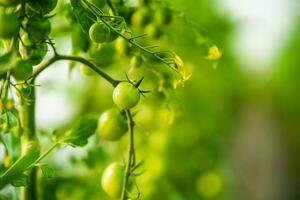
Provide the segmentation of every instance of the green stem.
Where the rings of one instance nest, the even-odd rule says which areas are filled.
[[[169,59],[168,60],[158,54],[161,52],[157,52],[150,50],[149,46],[148,48],[142,45],[135,41],[135,37],[132,37],[132,35],[128,36],[123,33],[119,31],[108,21],[107,22],[107,17],[104,12],[100,9],[96,7],[86,0],[83,0],[83,1],[91,12],[97,17],[100,18],[103,23],[114,33],[118,35],[128,42],[128,43],[146,53],[152,56],[158,60],[159,61],[163,63],[167,66],[169,67],[176,72],[179,73],[178,69],[176,67],[176,63],[174,57],[173,57]],[[126,23],[123,17],[122,20],[125,24],[127,24]]]
[[[40,156],[34,161],[35,162],[31,164],[27,169],[29,169],[33,167],[37,164],[44,158],[54,149],[59,145],[59,143],[55,143],[50,147]]]
[[[130,138],[128,154],[128,160],[126,164],[124,180],[123,181],[123,186],[121,196],[121,200],[125,200],[127,198],[126,195],[128,183],[129,178],[130,178],[132,166],[136,165],[135,164],[135,159],[134,140],[134,123],[130,110],[125,110],[126,116],[127,116],[129,132],[130,134]]]
[[[66,55],[56,54],[53,57],[38,68],[36,69],[31,77],[31,78],[35,78],[37,76],[48,67],[55,62],[61,60],[69,60],[79,62],[86,65],[92,69],[93,70],[110,83],[115,87],[120,81],[114,79],[100,68],[98,66],[84,58],[77,56],[72,56]]]
[[[28,99],[30,100],[30,104],[29,104],[21,99],[19,100],[20,102],[20,110],[19,112],[21,125],[23,132],[23,134],[21,140],[21,153],[22,155],[26,154],[26,152],[27,144],[35,140],[36,140],[36,136],[35,111],[35,89],[33,86],[31,92],[29,95]],[[36,168],[34,168],[28,171],[28,175],[30,180],[30,182],[27,187],[22,188],[21,191],[21,200],[36,200],[37,198],[37,177]],[[32,82],[34,85],[34,80]]]

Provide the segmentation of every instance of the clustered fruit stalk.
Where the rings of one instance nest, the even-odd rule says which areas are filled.
[[[24,100],[20,96],[19,103],[20,108],[19,112],[22,131],[23,132],[21,140],[21,153],[22,155],[26,154],[26,150],[28,146],[28,144],[36,140],[36,132],[35,111],[35,87],[31,87],[31,91],[28,97],[28,102],[24,102]],[[21,190],[21,200],[36,200],[37,198],[37,189],[38,185],[37,180],[37,168],[33,168],[28,171],[29,183],[26,187],[22,187]],[[32,81],[31,84],[34,84],[34,81]]]

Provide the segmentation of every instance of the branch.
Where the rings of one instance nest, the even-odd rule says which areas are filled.
[[[175,68],[177,68],[176,64],[168,62],[162,57],[155,52],[148,49],[142,45],[136,42],[131,36],[127,36],[122,33],[119,31],[112,25],[106,20],[107,16],[103,11],[87,1],[88,0],[83,0],[83,1],[91,12],[97,17],[100,18],[103,23],[108,27],[109,27],[112,32],[118,35],[124,39],[133,46],[145,52],[146,53],[151,55],[159,61],[163,63],[178,73],[180,72]],[[126,24],[126,23],[123,17],[122,18],[122,22]]]
[[[110,83],[115,87],[120,81],[116,80],[109,75],[93,63],[82,57],[76,56],[63,55],[59,54],[55,54],[54,56],[42,65],[41,65],[34,71],[32,75],[29,79],[33,79],[37,77],[38,75],[52,64],[57,61],[62,60],[69,60],[79,62],[86,65],[92,69],[93,70]]]
[[[130,135],[130,139],[128,155],[128,160],[126,164],[124,180],[123,181],[123,186],[121,196],[121,200],[125,200],[126,199],[126,195],[128,183],[129,178],[131,174],[131,169],[135,164],[135,159],[134,140],[134,123],[130,110],[125,110],[126,116],[127,116],[128,124]]]

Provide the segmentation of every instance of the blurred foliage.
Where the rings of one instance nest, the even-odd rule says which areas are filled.
[[[280,55],[276,61],[276,67],[270,84],[271,92],[270,99],[272,107],[280,123],[282,130],[284,139],[288,145],[288,156],[286,161],[288,166],[288,173],[291,184],[289,195],[290,200],[295,200],[300,198],[300,194],[298,187],[300,183],[299,179],[300,175],[299,171],[300,163],[299,157],[300,147],[300,131],[299,127],[300,115],[300,95],[299,90],[300,82],[299,78],[300,68],[300,59],[299,55],[300,49],[300,19],[298,16],[293,30],[289,36],[286,45],[280,50]]]

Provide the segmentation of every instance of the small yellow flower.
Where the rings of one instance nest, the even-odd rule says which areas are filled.
[[[216,45],[215,45],[211,47],[210,47],[208,51],[207,59],[210,60],[217,60],[221,58],[222,57],[222,53]]]
[[[184,67],[184,63],[182,59],[177,55],[175,53],[174,60],[176,65],[179,69]]]

